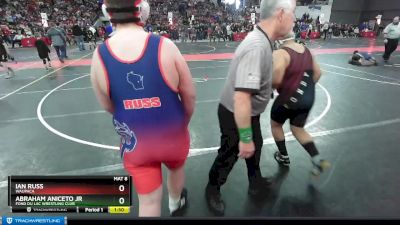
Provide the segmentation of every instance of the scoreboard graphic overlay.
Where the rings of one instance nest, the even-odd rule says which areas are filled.
[[[129,213],[131,205],[131,176],[8,176],[8,183],[9,190],[8,200],[8,204],[11,208],[11,212],[16,213]]]

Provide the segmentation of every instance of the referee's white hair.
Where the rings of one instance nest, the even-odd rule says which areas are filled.
[[[263,0],[261,1],[260,10],[260,19],[263,20],[267,19],[273,16],[274,12],[278,9],[282,8],[285,9],[289,9],[293,7],[294,7],[293,0]]]

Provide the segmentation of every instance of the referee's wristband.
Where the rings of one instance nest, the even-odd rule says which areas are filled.
[[[252,142],[253,138],[253,134],[252,129],[251,127],[247,128],[241,128],[237,129],[239,130],[239,135],[240,141],[244,143],[248,143]]]

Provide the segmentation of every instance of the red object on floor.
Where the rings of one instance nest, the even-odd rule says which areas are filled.
[[[21,41],[22,48],[23,47],[35,47],[36,39],[37,38],[32,37],[30,38],[23,38]],[[51,45],[52,42],[51,41],[48,37],[41,37],[40,39],[44,41],[47,45]]]
[[[312,39],[317,39],[321,37],[321,36],[320,32],[311,32],[309,38]],[[302,33],[300,34],[302,39],[305,39],[307,35],[307,33],[305,30],[304,32],[300,32]]]
[[[34,37],[30,38],[23,38],[21,41],[22,48],[23,47],[33,47],[35,46],[36,38],[32,38]]]
[[[361,37],[374,38],[376,37],[376,33],[372,31],[363,31],[360,33]]]
[[[233,40],[236,41],[240,41],[244,40],[248,33],[246,32],[242,32],[244,33],[234,33],[233,36]]]

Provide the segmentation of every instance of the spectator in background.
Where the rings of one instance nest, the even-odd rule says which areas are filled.
[[[12,48],[16,48],[15,47],[16,42],[20,48],[22,45],[22,39],[25,37],[21,34],[16,34],[13,39],[12,42]]]
[[[84,33],[78,23],[77,23],[73,26],[72,31],[72,33],[74,37],[74,39],[78,46],[80,51],[84,51],[85,50],[84,39]]]
[[[329,28],[329,23],[327,22],[325,22],[322,28],[324,35],[324,40],[326,40],[328,34]]]
[[[233,33],[231,29],[231,25],[229,23],[226,27],[227,34],[227,38],[229,41],[233,41],[233,35],[232,37]]]
[[[50,50],[44,41],[39,38],[41,37],[37,37],[37,39],[35,43],[35,46],[37,50],[39,56],[42,60],[46,70],[49,70],[49,68],[52,68],[50,58],[49,56]],[[48,68],[47,63],[47,61],[49,66]]]
[[[368,31],[368,24],[369,23],[365,22],[361,25],[361,31]]]
[[[358,27],[355,27],[354,29],[354,33],[355,37],[360,37],[360,32]]]
[[[48,32],[47,35],[51,40],[56,51],[56,53],[61,63],[64,63],[64,59],[67,57],[66,52],[66,34],[65,30],[60,27],[60,23],[58,22],[54,24],[56,25],[55,26],[51,27]]]
[[[147,24],[145,30],[150,33],[154,32],[153,31],[153,26],[151,24]]]
[[[342,36],[342,37],[347,38],[347,30],[346,25],[342,25],[340,29]]]
[[[207,30],[208,40],[209,38],[210,43],[211,43],[213,36],[213,30],[211,26],[209,26]]]
[[[11,36],[11,32],[8,27],[5,27],[5,28],[1,30],[3,41],[9,44],[13,43],[12,42],[12,40],[10,36]]]
[[[333,34],[333,24],[330,24],[329,27],[328,33],[329,39],[331,39]]]
[[[93,22],[98,19],[99,12],[96,1],[81,1],[43,0],[39,1],[35,0],[5,0],[5,4],[0,7],[0,18],[5,18],[10,28],[15,30],[23,27],[27,33],[31,32],[33,36],[38,31],[42,30],[43,26],[41,23],[41,16],[39,12],[48,14],[49,22],[55,22],[55,20],[63,21],[64,24],[70,24],[75,22],[78,18],[82,20]]]
[[[1,37],[0,38],[0,67],[4,68],[7,72],[5,79],[9,79],[15,76],[14,70],[10,67],[7,64],[9,57],[9,55],[7,47],[5,44],[5,43]]]
[[[355,37],[355,35],[354,30],[352,25],[349,25],[348,28],[348,36],[351,37]]]
[[[92,50],[93,47],[93,50],[96,49],[97,45],[97,39],[98,35],[96,29],[93,27],[89,27],[86,31],[86,35],[87,41],[89,45],[90,50]]]
[[[215,32],[216,34],[217,39],[218,37],[218,42],[220,42],[221,37],[225,43],[226,40],[221,27],[220,26],[216,26]]]
[[[182,42],[187,42],[187,34],[188,30],[187,30],[186,26],[181,26],[180,29],[180,35],[179,33],[181,41]]]
[[[311,34],[313,30],[313,27],[311,23],[308,25],[306,39],[310,39]]]

